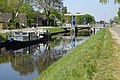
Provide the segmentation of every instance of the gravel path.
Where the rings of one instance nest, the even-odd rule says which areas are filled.
[[[120,25],[118,26],[117,26],[110,28],[110,32],[112,33],[112,38],[114,38],[120,45]]]
[[[114,48],[114,52],[113,55],[114,59],[113,57],[113,63],[111,63],[112,65],[112,69],[114,70],[113,75],[115,79],[113,80],[120,80],[120,25],[118,26],[117,26],[110,28],[110,32],[112,33],[112,38],[116,40],[116,41],[115,45],[116,43],[115,47],[113,44]]]

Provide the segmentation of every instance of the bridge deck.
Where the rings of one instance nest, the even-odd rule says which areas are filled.
[[[89,26],[91,25],[78,25],[74,27],[81,28],[96,28],[100,29],[104,27],[100,25],[99,26],[95,25]],[[64,25],[59,28],[71,28],[73,26],[69,25]]]

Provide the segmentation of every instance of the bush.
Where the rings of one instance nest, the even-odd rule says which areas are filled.
[[[77,35],[84,36],[90,36],[90,32],[89,31],[85,29],[86,30],[79,31]]]
[[[7,27],[9,28],[7,29],[14,29],[16,28],[12,25]]]
[[[0,38],[2,41],[6,40],[6,34],[0,33]]]

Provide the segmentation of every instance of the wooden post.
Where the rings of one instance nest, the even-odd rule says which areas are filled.
[[[75,36],[77,36],[78,30],[76,26],[75,29]]]
[[[92,29],[90,29],[90,35],[94,34],[93,33]]]
[[[94,35],[95,33],[95,27],[94,29]]]
[[[0,47],[0,56],[2,53],[2,51]]]
[[[0,43],[2,41],[1,36],[0,34]]]
[[[30,37],[31,39],[30,34],[31,33],[28,33],[29,38],[29,42],[31,40]]]

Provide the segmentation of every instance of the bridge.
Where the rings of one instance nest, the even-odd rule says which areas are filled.
[[[85,29],[90,28],[99,28],[99,29],[103,28],[103,25],[102,24],[99,24],[95,25],[75,25],[75,27],[80,28],[87,28]],[[62,28],[72,28],[72,25],[70,24],[63,24],[58,27]]]
[[[89,25],[75,25],[74,27],[70,24],[63,24],[58,27],[65,30],[71,30],[69,29],[75,28],[75,32],[77,32],[79,30],[86,29],[90,31],[91,32],[95,33],[96,28],[97,29],[101,29],[104,28],[102,24]]]
[[[95,32],[95,30],[96,28],[99,29],[103,28],[103,24],[101,28],[100,24],[99,27],[97,24],[97,28],[96,25],[77,25],[75,21],[75,16],[85,15],[83,14],[64,14],[64,16],[71,16],[72,18],[71,19],[71,23],[69,24],[64,24],[62,25],[61,23],[60,28],[63,28],[64,30],[71,29],[70,31],[74,32],[76,34],[77,33],[79,29],[86,29],[90,31],[91,32]]]

